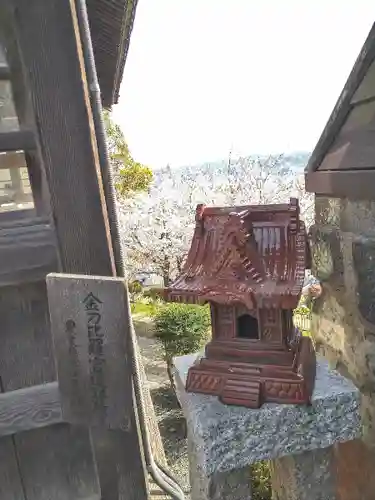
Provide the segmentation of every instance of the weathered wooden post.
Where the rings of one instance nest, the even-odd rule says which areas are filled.
[[[72,424],[89,426],[92,437],[94,455],[98,463],[99,477],[102,499],[145,499],[148,495],[141,441],[139,434],[132,379],[130,321],[127,292],[124,280],[119,278],[73,275],[51,274],[47,277],[47,283],[52,331],[63,419]],[[136,442],[138,447],[137,457],[131,452]],[[133,463],[138,463],[136,470]]]

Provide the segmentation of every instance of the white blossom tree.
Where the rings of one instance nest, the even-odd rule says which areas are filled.
[[[151,187],[149,195],[138,196],[128,202],[119,204],[120,218],[124,246],[129,269],[148,268],[158,272],[163,277],[165,286],[169,283],[170,277],[177,271],[181,270],[181,266],[189,246],[194,227],[194,217],[196,205],[204,200],[215,201],[211,198],[212,186],[207,182],[207,178],[201,179],[200,174],[189,170],[179,173],[174,173],[168,166],[161,174],[163,179],[161,183]]]
[[[304,185],[304,176],[294,173],[289,166],[284,164],[284,159],[283,155],[263,157],[241,157],[235,161],[231,160],[230,154],[226,170],[226,178],[222,184],[218,187],[219,191],[224,192],[225,205],[268,204],[288,202],[291,196],[299,199],[302,219],[305,219],[306,225],[310,227],[313,216],[313,195],[305,192]]]
[[[230,158],[227,164],[221,169],[214,171],[208,167],[199,171],[192,168],[172,170],[169,166],[158,173],[148,195],[140,195],[125,203],[120,201],[120,217],[123,241],[129,270],[149,269],[158,272],[164,279],[164,285],[168,284],[171,277],[180,269],[189,247],[195,224],[195,211],[197,203],[204,203],[208,205],[238,205],[280,203],[288,201],[290,197],[297,197],[300,201],[301,213],[308,226],[312,220],[313,212],[312,197],[304,192],[303,176],[298,175],[283,163],[283,156],[271,157],[265,158],[244,157],[234,161]]]

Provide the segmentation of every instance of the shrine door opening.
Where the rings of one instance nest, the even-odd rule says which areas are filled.
[[[259,340],[259,332],[258,323],[257,319],[249,314],[243,314],[237,318],[237,337],[242,338],[254,340]]]

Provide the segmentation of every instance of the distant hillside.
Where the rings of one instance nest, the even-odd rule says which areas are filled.
[[[190,173],[194,176],[199,174],[203,175],[207,174],[212,176],[214,174],[220,176],[225,175],[228,163],[228,159],[224,159],[195,165],[176,167],[171,169],[172,173],[178,176]],[[278,171],[274,173],[277,174],[289,171],[291,173],[302,174],[307,163],[311,153],[307,152],[292,152],[294,153],[283,154],[279,166]],[[159,169],[154,171],[155,183],[157,186],[163,179],[163,173],[166,169]],[[252,158],[256,159],[269,158],[266,155],[248,155]],[[235,164],[237,160],[236,158],[232,158],[232,164]],[[277,154],[272,156],[277,157]]]

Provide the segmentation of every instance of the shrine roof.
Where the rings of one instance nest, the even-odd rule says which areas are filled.
[[[307,249],[307,238],[304,224],[299,218],[298,200],[292,198],[289,204],[257,205],[230,207],[207,207],[199,204],[196,211],[196,225],[187,259],[181,274],[165,291],[165,298],[170,301],[193,302],[244,303],[249,310],[258,307],[280,307],[286,309],[292,309],[297,306],[302,289],[305,273]]]

